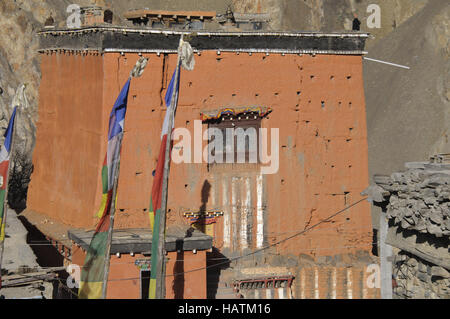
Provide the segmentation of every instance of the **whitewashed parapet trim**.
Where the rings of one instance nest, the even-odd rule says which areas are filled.
[[[274,54],[303,55],[301,54],[310,55],[367,55],[368,51],[345,51],[323,50],[290,50],[268,49],[225,49],[203,50],[199,50],[193,49],[194,53],[201,55],[201,53],[206,51],[229,52],[240,54],[241,53],[252,53]],[[158,54],[177,54],[178,50],[162,49],[129,49],[107,48],[103,49],[103,53],[110,53],[151,54],[157,53]],[[83,49],[63,48],[60,47],[56,48],[47,48],[38,50],[39,53],[56,52],[66,51],[69,52],[97,52],[100,50],[98,49],[89,48]]]
[[[182,35],[189,35],[195,33],[196,36],[235,36],[239,37],[246,36],[272,36],[295,37],[331,37],[344,38],[348,37],[355,38],[368,38],[370,33],[358,32],[330,32],[326,33],[320,32],[291,32],[281,31],[259,32],[244,31],[240,32],[216,31],[198,31],[194,32],[190,31],[172,30],[164,30],[145,28],[113,27],[95,26],[97,27],[88,27],[76,29],[44,30],[37,33],[39,35],[50,35],[57,36],[61,35],[78,34],[102,32],[115,32],[128,33],[149,34]]]

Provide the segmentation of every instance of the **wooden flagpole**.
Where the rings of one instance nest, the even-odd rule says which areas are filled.
[[[116,205],[116,201],[118,185],[118,180],[120,172],[120,164],[121,156],[122,142],[124,134],[124,129],[121,134],[119,145],[120,145],[117,165],[114,172],[114,180],[110,211],[110,223],[108,232],[107,245],[105,256],[104,275],[103,279],[102,292],[102,299],[106,299],[107,293],[107,284],[109,275],[110,265],[110,261],[111,249],[113,234],[113,228],[115,219]],[[133,69],[130,74],[130,79],[140,77],[145,69],[148,59],[143,58],[141,57],[138,61]]]
[[[179,80],[181,56],[178,53],[174,85],[170,108],[167,112],[170,112],[168,127],[167,139],[165,153],[165,158],[163,179],[161,205],[159,224],[158,256],[157,267],[157,276],[155,298],[158,299],[164,299],[166,291],[165,286],[165,276],[166,272],[165,265],[165,234],[167,210],[168,191],[168,187],[170,168],[170,156],[172,132],[177,97],[177,93],[179,88]],[[183,37],[182,35],[181,40],[182,42]]]
[[[120,148],[119,152],[118,161],[114,173],[114,180],[110,211],[110,223],[108,233],[107,246],[105,254],[105,258],[104,273],[102,289],[102,299],[106,299],[107,293],[107,286],[110,267],[110,257],[112,241],[114,221],[115,221],[116,202],[118,183],[118,179],[120,172],[120,160],[121,156],[120,155],[122,147],[123,131],[120,140]]]
[[[9,164],[6,179],[5,177],[4,183],[6,183],[4,199],[3,208],[4,211],[3,216],[2,225],[0,225],[0,232],[4,224],[5,226],[5,233],[6,231],[7,214],[8,208],[8,198],[9,178],[14,161],[15,153],[16,128],[16,124],[19,117],[20,111],[20,107],[17,105],[15,117],[13,125],[13,132],[11,143]],[[0,244],[0,289],[1,287],[1,267],[3,259],[4,247],[5,238]],[[6,233],[5,236],[6,238]]]

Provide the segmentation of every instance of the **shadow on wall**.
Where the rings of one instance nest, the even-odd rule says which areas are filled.
[[[207,253],[207,299],[216,299],[216,295],[218,291],[220,282],[221,274],[222,271],[228,269],[231,261],[225,256],[219,252],[217,248],[213,247],[212,253]]]
[[[27,242],[30,246],[37,259],[36,260],[40,267],[44,268],[59,267],[64,266],[64,258],[58,251],[37,228],[26,220],[23,216],[18,216],[19,219],[27,230]],[[77,294],[75,290],[71,289],[64,285],[69,275],[66,271],[62,270],[57,272],[59,280],[53,280],[53,294],[52,299],[75,299]]]
[[[184,239],[178,239],[176,242],[177,255],[173,270],[174,275],[174,279],[172,288],[174,293],[174,299],[184,299],[185,278],[184,273],[184,243]],[[199,210],[201,213],[206,211],[206,207],[210,196],[211,184],[206,180],[203,185],[201,195],[201,205]],[[194,228],[190,227],[192,228],[188,229],[185,235],[185,238],[191,238],[194,231]],[[205,232],[204,224],[201,223],[201,227],[200,231]]]
[[[33,165],[30,157],[23,153],[17,152],[14,157],[14,161],[11,162],[12,167],[11,168],[9,180],[8,185],[8,204],[12,210],[13,209],[19,214],[26,209],[26,205],[28,189],[29,184],[31,179],[31,175],[33,171]]]
[[[184,257],[184,240],[179,238],[176,242],[177,255],[173,270],[174,275],[174,279],[172,288],[174,293],[174,299],[184,299],[185,280]],[[185,238],[191,238],[195,229],[191,228],[186,231]]]
[[[173,285],[172,289],[173,289],[175,299],[184,299],[184,289],[185,285],[184,268],[184,248],[183,246],[184,240],[179,238],[176,242],[177,255],[173,270],[174,276]]]
[[[207,299],[215,299],[217,292],[219,288],[221,271],[226,269],[230,267],[230,260],[222,254],[214,246],[212,252],[206,254],[207,262]],[[210,197],[211,185],[207,179],[203,185],[201,194],[201,198],[202,204],[200,208],[201,213],[206,213],[206,206]],[[206,223],[201,223],[202,227],[201,231],[205,233],[206,227]]]
[[[202,203],[199,209],[199,211],[202,217],[199,220],[199,230],[203,232],[204,233],[206,233],[206,229],[205,216],[207,204],[209,200],[211,188],[211,185],[208,180],[205,180],[205,181],[202,188],[201,195],[201,203]]]

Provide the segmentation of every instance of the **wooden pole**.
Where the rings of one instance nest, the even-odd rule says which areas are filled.
[[[162,192],[161,213],[159,224],[159,236],[158,247],[157,276],[155,298],[158,299],[165,299],[165,233],[167,210],[168,187],[170,168],[170,155],[171,145],[172,129],[174,122],[174,118],[177,96],[181,57],[178,54],[177,61],[177,65],[175,75],[175,79],[170,108],[167,112],[170,112],[168,127],[167,139],[165,153],[165,157]]]
[[[13,133],[11,142],[10,157],[8,170],[7,175],[4,181],[6,183],[4,199],[3,208],[4,210],[2,224],[6,225],[5,226],[5,233],[6,231],[6,226],[8,206],[8,198],[9,178],[14,161],[15,153],[16,128],[16,124],[19,117],[19,106],[16,107],[16,113],[13,125]],[[1,267],[3,259],[4,247],[5,238],[0,244],[0,289],[1,287]],[[0,231],[2,226],[4,225],[0,225]]]
[[[118,183],[118,179],[120,172],[120,154],[122,146],[123,132],[119,142],[120,143],[118,161],[114,173],[114,180],[110,211],[110,223],[108,233],[107,246],[105,254],[104,276],[103,280],[102,293],[102,299],[106,299],[107,293],[107,286],[110,267],[110,257],[112,241],[116,207],[116,202]]]
[[[122,144],[123,136],[124,132],[122,132],[119,143],[119,152],[117,166],[115,167],[114,178],[113,190],[111,202],[110,213],[110,223],[108,232],[107,245],[105,256],[104,274],[102,290],[102,299],[106,299],[107,293],[107,285],[110,267],[110,261],[111,249],[113,234],[113,229],[115,217],[116,205],[117,190],[118,186],[118,180],[120,172],[120,163]],[[147,63],[143,64],[144,60],[149,60],[141,57],[135,67],[130,74],[130,78],[136,77],[140,77]]]
[[[380,259],[381,267],[380,271],[381,281],[381,299],[393,299],[392,284],[392,263],[390,259],[392,255],[392,246],[388,245],[386,241],[389,226],[387,218],[385,211],[380,214],[380,233],[379,237],[380,245]]]
[[[119,152],[117,164],[115,168],[114,175],[114,180],[110,211],[110,223],[108,232],[107,245],[105,255],[104,275],[103,279],[102,292],[102,299],[106,299],[107,293],[107,284],[109,275],[110,265],[111,246],[112,244],[114,222],[115,218],[116,206],[116,201],[118,185],[118,180],[120,172],[120,163],[121,155],[122,143],[124,132],[122,132],[120,138],[119,145]],[[145,62],[149,59],[140,58],[130,74],[130,79],[134,77],[140,77],[147,63]]]

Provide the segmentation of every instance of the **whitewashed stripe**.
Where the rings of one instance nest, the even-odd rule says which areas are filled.
[[[256,247],[259,248],[263,248],[264,240],[264,217],[263,196],[263,178],[262,174],[261,174],[257,176],[257,226],[256,243]]]
[[[229,195],[228,190],[228,185],[227,181],[223,176],[222,183],[222,201],[224,212],[223,220],[224,220],[223,238],[224,242],[224,247],[226,248],[230,248],[231,244],[230,237],[231,236],[230,221],[229,201],[228,196]]]
[[[303,267],[300,272],[300,286],[301,284],[300,291],[300,299],[306,299],[305,290],[305,282],[306,284],[305,275],[305,270]]]
[[[352,270],[351,268],[347,268],[347,295],[348,299],[353,299],[353,283],[352,274]]]
[[[238,241],[237,240],[238,233],[237,224],[237,185],[238,179],[234,177],[232,179],[231,189],[232,195],[231,193],[232,198],[231,202],[232,206],[231,211],[232,209],[232,236],[233,250],[236,250]]]
[[[337,297],[337,269],[335,268],[333,268],[332,275],[332,294],[331,298],[334,299],[338,298]]]
[[[287,299],[285,298],[284,289],[286,288],[278,288],[278,299]]]
[[[247,249],[248,247],[247,221],[248,216],[251,208],[251,191],[250,178],[248,177],[246,178],[245,179],[245,192],[244,196],[245,196],[244,204],[244,208],[241,212],[241,245],[242,249]]]
[[[317,267],[315,267],[314,270],[314,295],[315,299],[320,299],[319,290],[319,272]]]
[[[362,298],[364,299],[368,299],[367,281],[367,267],[364,267],[363,274],[363,287]]]

